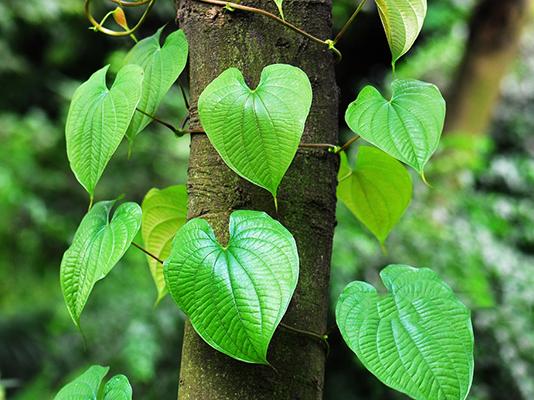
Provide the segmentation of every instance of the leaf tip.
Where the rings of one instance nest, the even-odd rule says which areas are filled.
[[[420,175],[423,182],[427,187],[431,188],[433,187],[428,181],[426,178],[424,171],[420,171]]]

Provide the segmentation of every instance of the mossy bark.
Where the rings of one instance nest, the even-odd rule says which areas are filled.
[[[203,134],[193,134],[191,144],[188,185],[189,197],[189,218],[202,217],[208,219],[221,241],[227,240],[228,218],[233,209],[249,209],[266,211],[288,228],[296,239],[300,260],[299,284],[284,320],[285,325],[322,334],[326,331],[329,274],[335,214],[338,157],[322,149],[300,149],[279,189],[278,196],[279,210],[275,211],[272,197],[268,192],[243,180],[228,168]],[[255,87],[264,66],[275,63],[286,63],[300,67],[308,74],[313,88],[313,102],[301,143],[337,143],[338,115],[338,93],[334,73],[334,57],[326,47],[313,42],[262,16],[238,11],[232,12],[191,0],[184,0],[178,3],[178,19],[190,42],[190,88],[192,128],[200,128],[196,111],[197,99],[204,88],[226,68],[237,67],[242,71],[249,85]],[[320,341],[279,328],[270,346],[268,357],[272,367],[253,365],[236,361],[216,351],[203,342],[188,323],[185,330],[179,389],[179,400],[267,399],[272,400],[297,399],[301,400],[322,399],[326,350]],[[285,0],[284,8],[286,19],[321,38],[331,38],[331,2],[327,0]],[[273,0],[261,0],[246,3],[276,13]]]
[[[492,114],[500,93],[500,84],[508,69],[512,64],[516,55],[522,31],[531,9],[531,0],[482,0],[474,10],[469,29],[470,33],[463,59],[448,97],[448,108],[445,132],[479,135],[485,134],[491,120]]]

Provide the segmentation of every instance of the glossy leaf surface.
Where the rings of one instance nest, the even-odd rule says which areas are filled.
[[[143,70],[138,65],[126,65],[119,71],[111,89],[108,89],[106,82],[107,66],[94,73],[91,77],[76,90],[73,96],[66,121],[66,138],[67,154],[71,168],[79,182],[93,198],[94,189],[108,163],[124,136],[140,99],[143,79]]]
[[[264,68],[258,86],[253,90],[248,87],[240,71],[235,68],[229,68],[207,86],[199,98],[198,106],[201,123],[211,142],[227,165],[239,175],[255,184],[268,190],[276,197],[278,186],[296,154],[312,102],[312,92],[310,83],[306,74],[298,68],[283,64],[274,64]]]
[[[417,38],[422,28],[427,12],[427,0],[375,0],[391,51],[393,64],[408,51],[409,51]]]
[[[398,222],[410,203],[412,194],[412,182],[409,173],[402,164],[379,149],[368,146],[360,146],[354,169],[349,168],[345,153],[341,153],[341,160],[342,166],[340,170],[337,196],[362,223],[371,231],[382,245],[390,232]]]
[[[74,322],[78,327],[80,315],[96,282],[105,277],[122,257],[130,245],[139,229],[141,221],[141,207],[135,203],[130,202],[121,204],[116,210],[110,221],[110,214],[115,201],[103,201],[95,204],[82,220],[75,234],[72,244],[63,256],[60,271],[60,278],[61,286],[66,305]]]
[[[116,375],[109,380],[106,384],[104,388],[104,400],[132,400],[132,388],[126,376],[122,375]]]
[[[343,338],[367,369],[385,384],[417,400],[464,400],[468,395],[473,376],[473,333],[469,311],[456,297],[448,285],[441,280],[437,274],[426,268],[419,269],[404,265],[390,265],[381,272],[381,278],[389,293],[380,295],[374,287],[364,282],[353,282],[345,288],[338,301],[336,309],[336,320]]]
[[[159,258],[163,260],[169,256],[171,249],[172,241],[179,228],[184,225],[187,219],[187,192],[184,185],[176,185],[160,190],[155,188],[150,190],[145,197],[142,204],[142,234],[146,249]],[[149,267],[157,289],[158,297],[157,301],[164,297],[167,292],[163,272],[163,266],[151,257],[147,256]]]
[[[125,64],[136,64],[142,67],[144,71],[144,78],[141,98],[137,107],[150,115],[155,115],[161,101],[182,72],[186,65],[188,54],[188,43],[183,30],[178,30],[168,35],[162,47],[159,39],[164,28],[160,28],[155,34],[138,42],[127,55]],[[133,117],[126,134],[130,144],[139,133],[151,122],[151,118],[137,111]]]
[[[63,387],[54,398],[54,400],[97,400],[97,398],[102,381],[108,372],[110,368],[97,365],[92,366],[81,375]]]
[[[435,85],[415,80],[395,80],[392,84],[392,98],[387,101],[373,86],[367,86],[361,91],[356,100],[349,105],[345,115],[345,120],[352,131],[358,134],[364,139],[401,161],[411,166],[420,174],[424,176],[424,167],[438,146],[444,123],[446,106],[443,98],[439,90]]]
[[[188,315],[195,330],[212,347],[234,358],[245,362],[266,364],[268,345],[289,304],[298,280],[299,262],[295,241],[289,231],[278,222],[261,211],[234,211],[230,217],[229,226],[229,241],[225,247],[219,243],[211,227],[206,220],[197,218],[190,221],[179,230],[174,240],[171,255],[165,262],[164,269],[168,290],[181,309]]]

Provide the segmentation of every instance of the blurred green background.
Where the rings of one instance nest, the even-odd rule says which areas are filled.
[[[0,179],[0,397],[18,400],[51,399],[61,385],[91,364],[110,365],[113,373],[124,373],[131,379],[136,399],[175,399],[177,389],[183,316],[168,297],[154,309],[155,291],[143,254],[132,248],[107,279],[98,283],[81,319],[87,344],[74,328],[63,303],[58,276],[60,261],[87,206],[87,196],[68,168],[63,129],[69,100],[76,86],[104,64],[110,63],[115,71],[133,42],[129,39],[112,39],[87,29],[82,0],[1,0],[0,5]],[[518,50],[504,60],[506,74],[486,80],[483,84],[499,93],[499,101],[491,104],[491,116],[484,131],[447,134],[428,174],[432,187],[423,186],[417,177],[413,204],[387,242],[387,255],[343,205],[339,205],[331,288],[332,305],[347,282],[362,278],[376,285],[380,268],[392,262],[430,267],[439,272],[472,309],[476,333],[476,375],[470,398],[534,400],[534,25],[525,18],[514,25],[523,32],[517,40],[504,36]],[[478,18],[477,1],[430,0],[427,22],[418,44],[398,66],[397,75],[436,82],[451,99],[461,66],[467,57],[480,57],[468,47]],[[128,160],[126,142],[118,150],[99,185],[98,198],[113,198],[122,193],[129,199],[140,202],[148,189],[186,182],[189,138],[178,138],[154,124],[137,139],[132,159]],[[337,71],[342,95],[341,111],[367,81],[382,86],[390,81],[390,55],[376,11],[368,5],[339,48],[345,56]],[[382,400],[406,398],[384,387],[362,367],[334,331],[326,381],[327,400],[375,399]],[[160,0],[137,36],[145,37],[167,22],[172,26],[175,14],[173,0]],[[179,90],[174,87],[157,114],[177,125],[186,112]],[[334,0],[334,17],[339,28],[355,7],[354,0]],[[349,138],[344,124],[341,136]]]

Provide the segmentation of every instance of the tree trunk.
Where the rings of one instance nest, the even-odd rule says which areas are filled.
[[[281,222],[296,238],[300,259],[300,273],[299,284],[283,322],[299,329],[320,333],[326,332],[330,260],[335,221],[337,157],[323,149],[300,149],[278,192],[279,211],[275,213],[272,197],[268,192],[241,179],[225,165],[204,134],[192,135],[188,182],[189,200],[189,218],[202,217],[210,222],[221,241],[227,241],[228,217],[234,209],[264,210]],[[238,67],[251,87],[256,87],[263,67],[275,63],[286,63],[300,67],[308,74],[313,88],[313,103],[301,143],[337,143],[338,93],[334,72],[334,58],[327,48],[313,42],[262,16],[238,11],[232,12],[191,0],[183,0],[179,5],[178,17],[190,43],[190,88],[192,128],[200,127],[196,110],[197,99],[204,88],[226,68]],[[202,341],[188,322],[185,329],[179,389],[179,400],[215,400],[230,399],[249,400],[322,399],[326,350],[319,340],[279,328],[270,346],[268,358],[273,368],[238,362],[214,350]],[[285,18],[320,38],[331,38],[331,0],[285,0]],[[246,4],[276,12],[273,0],[260,0]]]
[[[447,117],[445,131],[453,133],[461,133],[477,135],[484,134],[490,123],[494,107],[499,97],[501,81],[514,60],[519,44],[522,30],[530,12],[530,0],[482,0],[475,9],[470,24],[470,34],[463,59],[449,94]]]

